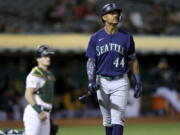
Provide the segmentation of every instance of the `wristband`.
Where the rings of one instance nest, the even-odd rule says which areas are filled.
[[[42,111],[40,106],[36,104],[32,106],[34,110],[38,113],[41,113]]]
[[[134,74],[134,79],[135,77],[136,82],[140,83],[141,81],[140,74]]]

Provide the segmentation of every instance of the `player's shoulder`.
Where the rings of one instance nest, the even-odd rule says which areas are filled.
[[[97,31],[91,35],[92,38],[96,38],[105,34],[104,28],[101,28],[101,29]]]
[[[30,75],[37,77],[43,78],[44,76],[43,72],[37,67],[35,67],[31,70]]]

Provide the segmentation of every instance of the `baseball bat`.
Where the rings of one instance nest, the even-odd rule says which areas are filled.
[[[87,93],[79,97],[78,98],[79,101],[83,101],[87,99],[88,97],[92,95],[92,93],[88,91]],[[96,91],[100,88],[99,84],[98,86],[93,89]]]
[[[87,93],[79,97],[78,98],[79,101],[81,101],[90,96],[91,95],[93,95],[89,92],[87,92]]]

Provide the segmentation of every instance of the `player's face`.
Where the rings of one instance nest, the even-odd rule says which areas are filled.
[[[47,66],[45,67],[50,66],[51,62],[51,57],[49,56],[44,56],[37,59],[39,65],[45,66]]]
[[[118,11],[114,11],[112,12],[107,14],[103,16],[103,19],[106,23],[111,24],[117,25],[119,21],[119,12]]]

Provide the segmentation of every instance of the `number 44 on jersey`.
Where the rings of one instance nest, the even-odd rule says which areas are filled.
[[[119,68],[119,66],[124,67],[125,63],[124,62],[124,58],[121,59],[121,61],[119,57],[118,57],[114,60],[113,65],[117,68]]]

